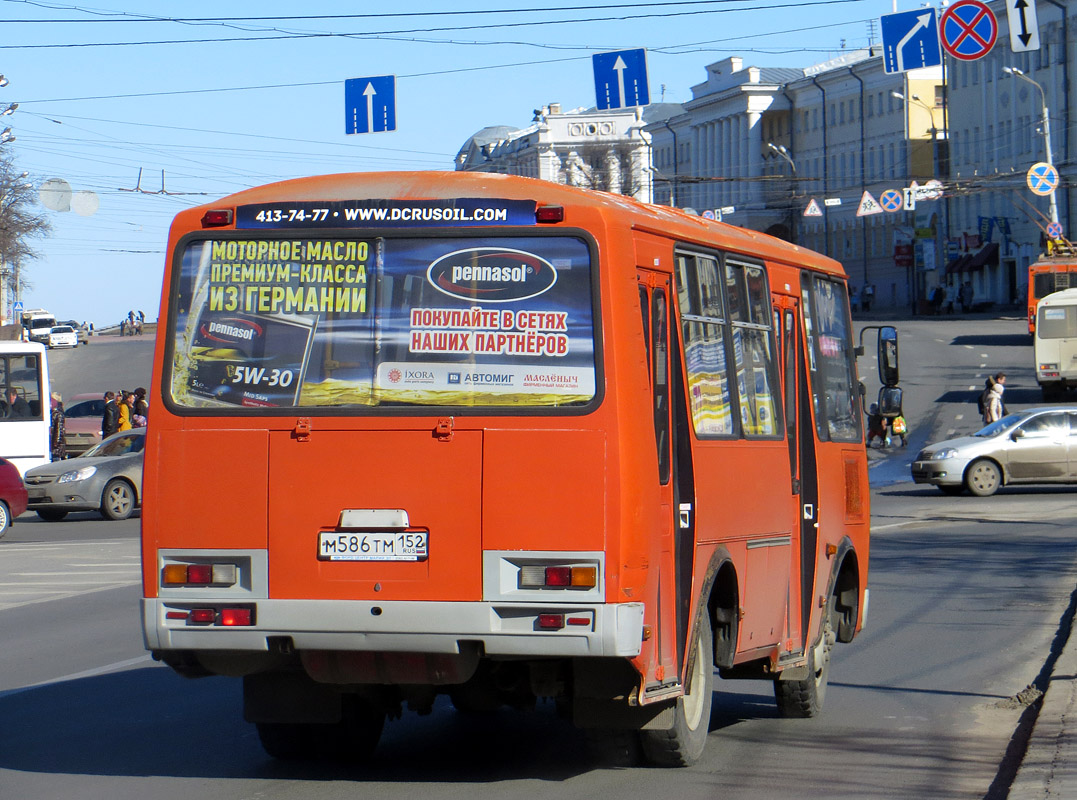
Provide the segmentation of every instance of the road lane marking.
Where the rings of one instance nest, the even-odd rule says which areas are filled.
[[[61,683],[95,677],[120,671],[129,667],[135,666],[152,660],[152,656],[148,653],[141,656],[116,662],[103,666],[16,688],[0,692],[0,698],[6,697],[39,688]]]

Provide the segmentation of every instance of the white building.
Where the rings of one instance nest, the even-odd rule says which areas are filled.
[[[940,257],[938,201],[921,203],[916,213],[903,211],[857,216],[865,191],[877,199],[888,189],[900,193],[915,180],[921,184],[940,176],[945,164],[945,137],[936,98],[941,98],[941,71],[927,70],[891,75],[884,72],[881,56],[863,50],[802,70],[749,67],[736,56],[707,66],[707,82],[695,86],[684,113],[645,128],[653,139],[657,200],[720,215],[724,221],[786,238],[843,261],[855,286],[873,285],[878,306],[907,307],[933,286]],[[812,200],[820,216],[803,216]],[[927,98],[927,102],[906,104],[900,97]]]
[[[482,171],[528,176],[563,184],[616,192],[650,202],[653,198],[650,144],[642,129],[649,122],[680,110],[678,104],[652,104],[646,107],[602,111],[579,109],[562,112],[560,104],[551,104],[537,110],[530,126],[519,130],[508,126],[493,126],[482,129],[467,140],[456,156],[455,167],[457,171]]]
[[[1027,287],[1027,266],[1045,250],[1045,230],[1052,217],[1050,197],[1035,195],[1027,185],[1027,172],[1034,163],[1047,161],[1046,142],[1050,134],[1052,162],[1061,174],[1060,187],[1055,193],[1055,209],[1065,237],[1074,239],[1073,187],[1077,172],[1074,168],[1071,138],[1074,122],[1070,111],[1074,98],[1071,75],[1077,31],[1077,0],[1042,0],[1035,5],[1040,49],[1015,53],[1011,47],[1005,2],[988,3],[1000,23],[997,41],[988,55],[975,61],[948,60],[948,125],[951,143],[952,197],[950,204],[949,281],[971,283],[976,301],[1004,304],[1023,301]],[[1048,126],[1044,126],[1044,106],[1048,111]]]

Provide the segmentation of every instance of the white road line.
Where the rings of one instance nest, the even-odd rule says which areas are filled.
[[[13,576],[38,577],[61,577],[65,578],[70,575],[95,575],[118,574],[127,574],[137,571],[133,568],[126,568],[128,569],[114,570],[66,571],[54,572],[19,572],[9,573]]]
[[[65,682],[94,677],[120,671],[126,668],[138,665],[152,660],[152,656],[148,653],[141,656],[80,672],[71,674],[6,691],[0,692],[0,698],[16,694],[37,688]]]
[[[132,581],[134,582],[114,583],[106,585],[101,585],[94,588],[78,591],[21,602],[0,604],[0,611],[17,608],[47,602],[52,602],[59,599],[65,599],[82,596],[104,591],[108,591],[118,589],[139,585],[141,581]]]

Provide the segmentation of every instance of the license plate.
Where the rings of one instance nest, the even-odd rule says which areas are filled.
[[[346,533],[332,532],[323,532],[319,533],[318,552],[318,559],[330,561],[422,561],[427,559],[428,534],[424,532],[351,531]]]
[[[42,488],[31,488],[27,490],[28,498],[40,498],[45,496],[45,490]]]

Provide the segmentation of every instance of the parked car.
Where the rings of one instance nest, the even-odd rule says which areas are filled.
[[[65,404],[65,439],[66,451],[69,457],[80,455],[101,442],[101,426],[104,407],[103,391],[99,393],[85,393],[73,395]]]
[[[16,517],[25,511],[27,507],[27,491],[17,468],[8,460],[0,457],[0,538],[5,534],[13,523]]]
[[[58,325],[52,327],[48,335],[47,345],[50,349],[64,347],[71,347],[73,348],[78,346],[78,335],[74,328],[67,325]]]
[[[140,504],[145,436],[145,427],[114,434],[81,456],[44,465],[27,470],[24,481],[28,495],[28,507],[46,521],[61,521],[70,511],[98,510],[106,520],[126,520]]]
[[[1042,483],[1077,483],[1077,409],[1069,405],[1033,408],[1010,414],[971,435],[942,441],[928,446],[919,453],[910,468],[914,482],[931,484],[948,494],[959,494],[966,490],[977,496],[992,496],[1002,485]]]
[[[67,325],[73,328],[76,332],[79,345],[87,344],[89,340],[89,330],[87,325],[74,320],[67,320],[58,322],[61,325]]]

